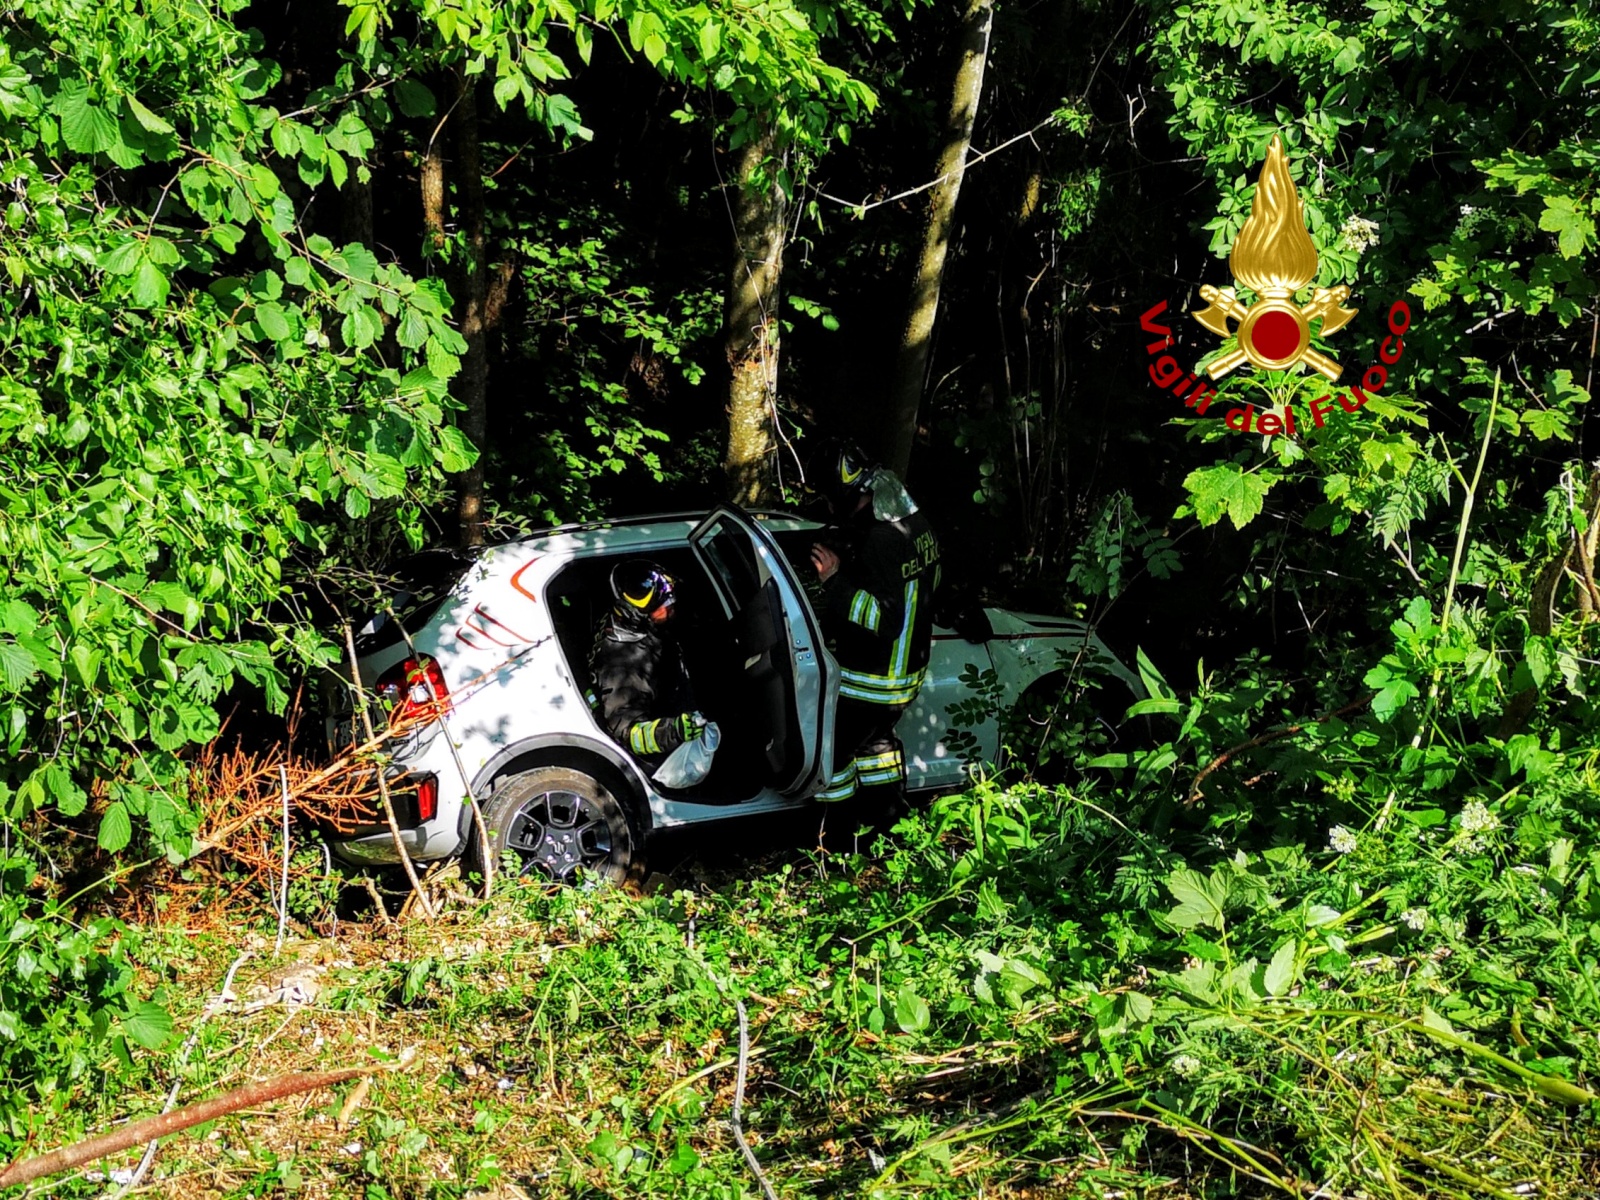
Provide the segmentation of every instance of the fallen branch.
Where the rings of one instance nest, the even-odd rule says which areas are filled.
[[[747,1012],[742,1000],[736,1000],[740,1029],[740,1049],[731,1124],[733,1135],[748,1165],[760,1184],[766,1200],[777,1200],[776,1194],[758,1162],[744,1135],[742,1127],[742,1110],[750,1049],[749,1045]]]
[[[1187,808],[1202,798],[1201,783],[1212,773],[1225,764],[1236,754],[1298,733],[1309,727],[1343,716],[1364,706],[1374,698],[1374,692],[1307,722],[1291,725],[1256,736],[1229,748],[1211,760],[1196,774],[1184,803]]]
[[[13,1187],[68,1170],[135,1146],[247,1108],[258,1106],[277,1099],[335,1085],[373,1072],[374,1068],[355,1068],[324,1072],[291,1074],[253,1083],[202,1102],[134,1122],[110,1132],[36,1157],[15,1162],[0,1174],[0,1188]]]

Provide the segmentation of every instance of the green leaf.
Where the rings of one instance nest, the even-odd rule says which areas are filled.
[[[198,601],[188,594],[181,585],[170,582],[159,582],[148,586],[145,593],[152,605],[179,614],[181,622],[185,628],[191,628],[199,621],[201,610]]]
[[[1197,518],[1202,526],[1211,526],[1227,516],[1236,529],[1241,529],[1262,511],[1264,498],[1279,476],[1269,471],[1245,472],[1237,463],[1225,463],[1213,467],[1197,469],[1184,478],[1184,486],[1191,494],[1191,503]]]
[[[158,265],[146,256],[141,261],[135,273],[131,290],[131,297],[135,303],[142,307],[157,307],[164,303],[169,291],[170,283],[166,275]]]
[[[1224,922],[1224,904],[1226,897],[1226,883],[1216,874],[1208,877],[1187,868],[1181,868],[1174,871],[1166,881],[1168,889],[1179,903],[1177,907],[1166,914],[1166,920],[1176,928],[1189,929],[1198,926],[1207,926],[1220,929]]]
[[[1594,240],[1596,231],[1594,220],[1580,208],[1578,199],[1568,196],[1545,196],[1545,207],[1539,222],[1541,230],[1558,233],[1558,248],[1563,257],[1572,258],[1582,253],[1588,244]]]
[[[1549,638],[1538,635],[1531,635],[1525,640],[1524,653],[1528,668],[1535,687],[1543,688],[1556,666],[1555,658]]]
[[[410,349],[419,349],[425,342],[428,335],[428,326],[425,318],[415,307],[407,307],[396,331],[396,340],[403,347]]]
[[[73,645],[69,653],[69,661],[76,679],[83,687],[92,689],[95,685],[103,652],[78,642]]]
[[[1154,1005],[1152,998],[1142,992],[1132,991],[1123,994],[1124,1011],[1129,1025],[1146,1024],[1153,1017]]]
[[[1129,707],[1125,714],[1126,719],[1151,714],[1174,715],[1182,711],[1182,706],[1177,700],[1161,698],[1152,698],[1139,701]]]
[[[348,347],[358,350],[364,349],[375,341],[381,332],[381,323],[376,314],[370,307],[363,305],[350,312],[341,323],[341,336]]]
[[[174,1024],[170,1013],[160,1005],[147,1001],[136,1006],[122,1018],[121,1024],[124,1035],[136,1044],[148,1050],[160,1051],[173,1036]]]
[[[698,34],[699,46],[703,57],[707,60],[714,58],[721,46],[722,38],[720,25],[714,21],[706,21],[700,28]]]
[[[299,135],[299,127],[295,122],[287,120],[278,120],[273,123],[271,130],[271,140],[274,148],[280,156],[289,159],[297,159],[301,150],[301,143]]]
[[[58,812],[65,817],[74,817],[81,814],[87,806],[88,796],[73,780],[67,769],[59,763],[51,763],[44,770],[45,785],[55,801]]]
[[[438,104],[434,94],[425,84],[410,78],[397,81],[394,91],[397,106],[405,116],[414,118],[434,116]]]
[[[1314,928],[1329,924],[1339,919],[1342,914],[1336,909],[1326,905],[1311,905],[1306,911],[1306,922],[1308,927]]]
[[[100,255],[98,260],[101,268],[111,274],[122,275],[132,274],[143,259],[143,246],[138,240],[131,239]]]
[[[910,988],[903,988],[898,993],[895,1006],[895,1018],[900,1029],[907,1033],[917,1033],[927,1028],[931,1019],[930,1009],[927,1003]]]
[[[25,647],[13,641],[0,641],[0,682],[9,692],[19,692],[39,672],[39,666],[32,653]]]
[[[89,154],[106,152],[121,142],[116,122],[109,113],[89,100],[88,89],[80,85],[70,85],[57,96],[54,108],[61,121],[62,138],[70,149],[78,153]]]
[[[1114,752],[1093,757],[1083,764],[1087,767],[1117,769],[1124,768],[1130,765],[1131,759],[1129,754],[1125,752]]]
[[[1175,694],[1141,647],[1136,647],[1136,666],[1142,683],[1149,697],[1171,700],[1175,700]]]
[[[127,846],[131,840],[132,829],[130,816],[124,803],[120,800],[113,802],[102,816],[97,837],[98,844],[102,850],[114,854],[119,852]]]
[[[371,251],[359,243],[353,243],[343,248],[340,253],[346,273],[353,279],[363,282],[371,282],[378,269],[378,261]]]
[[[159,135],[174,133],[174,127],[147,107],[132,94],[125,94],[124,99],[131,114],[141,127],[148,132]]]
[[[1572,441],[1572,435],[1569,429],[1569,419],[1566,413],[1545,409],[1530,409],[1521,414],[1521,424],[1537,440],[1555,440]]]
[[[1274,954],[1265,971],[1264,980],[1268,994],[1275,997],[1283,996],[1288,992],[1295,975],[1295,964],[1297,949],[1295,941],[1291,939],[1283,944]]]
[[[446,473],[458,473],[467,469],[477,460],[478,452],[456,426],[446,426],[439,429],[440,449],[440,466]]]
[[[271,339],[279,342],[289,340],[292,336],[292,330],[283,307],[275,302],[267,302],[255,306],[255,321],[264,334]]]

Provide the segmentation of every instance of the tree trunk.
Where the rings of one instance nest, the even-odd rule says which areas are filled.
[[[460,218],[466,242],[459,273],[460,332],[467,344],[455,393],[465,408],[459,426],[480,455],[459,478],[459,506],[460,543],[464,547],[481,545],[484,539],[482,510],[487,412],[487,333],[485,317],[489,285],[485,249],[485,212],[480,158],[479,127],[475,96],[475,79],[460,74],[461,95],[453,119],[457,171],[459,175]]]
[[[445,241],[445,188],[443,154],[440,140],[442,121],[440,127],[436,127],[425,150],[420,172],[420,188],[424,227],[427,231],[429,248],[436,253],[442,249]]]
[[[371,250],[374,244],[374,224],[371,179],[364,181],[360,178],[361,167],[352,172],[340,194],[340,237],[343,244],[357,243]]]
[[[934,188],[930,188],[927,227],[910,293],[907,316],[898,352],[888,408],[882,460],[902,477],[906,474],[917,429],[918,411],[924,386],[945,261],[954,223],[954,217],[982,88],[994,0],[968,0],[962,26],[961,51]]]
[[[774,179],[758,190],[751,185],[755,174],[774,147],[770,126],[742,148],[733,203],[736,239],[725,308],[725,349],[731,372],[727,407],[729,444],[724,464],[730,500],[746,507],[770,504],[777,499],[775,408],[779,344],[778,310],[785,218],[786,198]]]

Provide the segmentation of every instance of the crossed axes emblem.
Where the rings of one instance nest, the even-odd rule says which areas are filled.
[[[1310,303],[1302,307],[1294,303],[1292,291],[1280,288],[1262,289],[1262,298],[1250,306],[1240,303],[1232,286],[1220,289],[1208,284],[1200,287],[1200,295],[1210,306],[1191,315],[1203,326],[1223,338],[1238,335],[1238,346],[1212,363],[1206,372],[1216,380],[1248,361],[1264,369],[1281,370],[1303,361],[1335,383],[1341,374],[1343,366],[1310,346],[1310,320],[1321,318],[1323,337],[1341,328],[1356,315],[1356,310],[1341,307],[1351,291],[1343,285],[1330,289],[1317,288]],[[1229,320],[1237,322],[1237,330],[1229,329]]]

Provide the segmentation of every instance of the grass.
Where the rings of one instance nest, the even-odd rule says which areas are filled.
[[[729,1198],[761,1194],[730,1133],[742,998],[751,1022],[743,1129],[778,1197],[1498,1196],[1595,1194],[1599,1181],[1591,1103],[1580,1102],[1593,1060],[1594,1023],[1577,970],[1562,966],[1550,940],[1492,958],[1494,928],[1450,924],[1450,896],[1436,896],[1427,933],[1397,927],[1372,881],[1400,876],[1416,847],[1383,843],[1316,867],[1299,852],[1223,858],[1209,875],[1188,871],[1066,790],[978,788],[902,825],[897,850],[880,863],[788,853],[647,895],[510,886],[489,902],[459,901],[435,924],[342,924],[338,937],[292,941],[274,961],[268,916],[249,934],[148,930],[139,953],[178,1032],[131,1090],[79,1099],[98,1126],[160,1109],[182,1039],[199,1024],[180,1099],[195,1099],[281,1072],[373,1064],[371,1083],[290,1100],[169,1139],[140,1191],[169,1196],[447,1197],[485,1195]],[[240,1002],[203,1021],[202,1012],[242,947],[253,951],[234,984]],[[82,1175],[50,1184],[51,1195],[100,1195],[103,1185]]]

